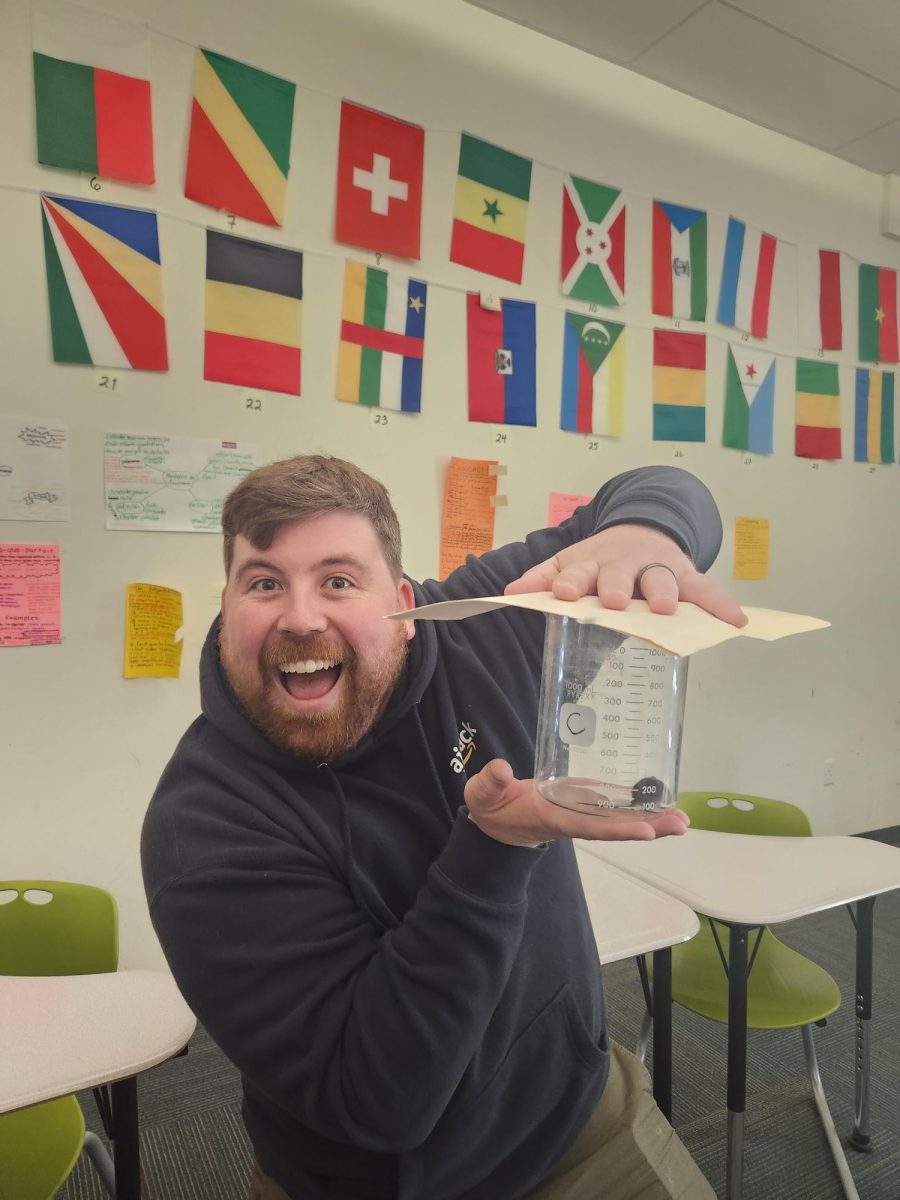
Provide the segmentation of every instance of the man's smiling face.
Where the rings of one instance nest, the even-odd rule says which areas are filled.
[[[367,516],[339,510],[281,526],[267,550],[256,549],[243,535],[236,536],[230,574],[222,595],[221,660],[232,687],[252,723],[276,746],[309,761],[328,762],[356,745],[378,721],[403,669],[413,623],[383,620],[387,614],[415,604],[410,583],[392,578],[377,536]]]

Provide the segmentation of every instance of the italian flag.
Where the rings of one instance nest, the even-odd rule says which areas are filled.
[[[898,344],[897,271],[866,264],[859,264],[859,357],[861,361],[895,363],[899,361]]]
[[[523,265],[526,222],[533,162],[463,132],[461,142],[450,256],[451,261],[515,282],[521,282]]]
[[[88,172],[106,178],[145,184],[154,183],[150,87],[146,33],[141,27],[58,0],[43,0],[32,12],[32,35],[38,159],[43,164]]]

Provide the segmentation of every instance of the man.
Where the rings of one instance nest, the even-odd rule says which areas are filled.
[[[656,837],[683,832],[687,819],[677,811],[631,820],[570,812],[545,801],[531,785],[543,627],[542,617],[512,608],[456,623],[391,621],[385,615],[437,599],[551,589],[564,600],[595,592],[607,607],[624,608],[637,584],[655,612],[672,612],[679,596],[739,625],[744,615],[701,571],[717,554],[722,530],[713,500],[701,482],[674,468],[649,468],[618,476],[564,524],[468,562],[441,583],[415,584],[401,573],[399,526],[384,487],[340,459],[310,455],[268,465],[248,475],[224,506],[226,587],[201,660],[202,716],[188,729],[158,785],[143,828],[142,857],[151,916],[175,977],[196,1014],[243,1075],[245,1121],[257,1158],[253,1196],[265,1200],[479,1200],[712,1197],[711,1190],[649,1098],[645,1071],[608,1039],[600,971],[570,838]]]

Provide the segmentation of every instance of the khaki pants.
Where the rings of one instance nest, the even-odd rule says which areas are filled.
[[[609,1079],[606,1088],[586,1127],[550,1176],[522,1200],[716,1200],[715,1193],[653,1100],[650,1076],[639,1060],[618,1044],[612,1042]],[[286,1193],[254,1163],[250,1200],[290,1200]]]

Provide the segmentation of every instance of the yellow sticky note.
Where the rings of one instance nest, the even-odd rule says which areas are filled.
[[[124,678],[151,677],[179,677],[183,641],[175,638],[180,632],[183,622],[182,597],[180,591],[157,585],[132,582],[126,590]]]
[[[767,579],[769,574],[769,520],[765,518],[738,517],[735,521],[733,578],[739,580],[758,580]]]

